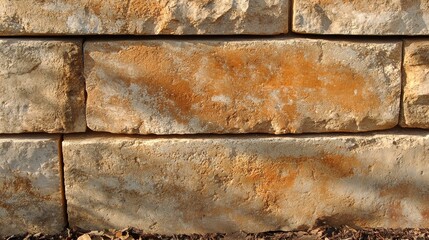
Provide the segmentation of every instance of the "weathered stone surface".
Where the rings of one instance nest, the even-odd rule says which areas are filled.
[[[344,34],[367,35],[429,35],[429,1],[413,0],[373,0],[369,1],[357,0],[294,0],[293,27],[293,31],[300,33],[327,34]]]
[[[79,34],[176,34],[180,35],[193,34],[255,34],[262,35],[286,33],[288,29],[288,10],[289,0],[176,0],[46,0],[28,0],[24,1],[10,0],[1,0],[0,5],[0,34],[4,35]]]
[[[63,213],[60,173],[59,162],[59,136],[40,136],[36,137],[27,135],[22,135],[18,136],[0,136],[0,238],[6,236],[14,234],[22,234],[28,231],[29,232],[59,233],[65,226],[65,219]]]
[[[70,225],[92,229],[97,228],[136,226],[150,232],[169,233],[218,232],[284,230],[313,225],[317,219],[324,219],[331,224],[343,224],[373,227],[429,227],[429,154],[429,135],[390,132],[385,134],[343,135],[312,135],[289,137],[268,137],[254,136],[250,137],[170,138],[148,138],[116,137],[111,135],[67,137],[63,143],[65,167],[65,181]]]
[[[26,40],[10,39],[2,39],[0,43],[0,133],[41,132],[81,132],[86,130],[84,88],[82,53],[81,41]]]
[[[85,72],[88,96],[87,107],[87,124],[92,130],[118,133],[161,134],[265,132],[270,133],[348,131],[352,132],[391,128],[398,123],[401,81],[401,43],[375,43],[298,39],[279,39],[258,41],[245,40],[241,41],[133,41],[89,42],[85,43]]]
[[[403,84],[403,109],[401,121],[401,126],[406,127],[429,128],[429,52],[429,41],[406,41],[405,44],[404,69],[405,72]]]

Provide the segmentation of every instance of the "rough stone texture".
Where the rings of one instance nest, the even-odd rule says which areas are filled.
[[[44,35],[67,34],[177,34],[181,35],[194,34],[255,34],[262,35],[286,33],[288,29],[288,10],[289,0],[143,0],[28,0],[24,1],[10,0],[0,0],[0,35]]]
[[[65,167],[65,181],[70,225],[92,229],[101,228],[135,226],[156,233],[232,232],[242,230],[249,232],[256,232],[272,230],[286,230],[313,225],[317,219],[324,219],[331,224],[343,224],[373,227],[429,227],[429,154],[429,135],[414,133],[389,132],[385,134],[370,134],[345,136],[333,135],[311,135],[291,137],[259,137],[159,138],[153,139],[147,138],[117,137],[109,135],[67,137],[63,143]]]
[[[405,72],[403,84],[403,109],[401,121],[401,126],[406,127],[425,128],[429,128],[429,52],[429,41],[406,41],[405,44],[404,69]]]
[[[425,0],[373,0],[369,1],[357,0],[294,0],[293,27],[294,32],[302,33],[325,34],[345,34],[368,35],[425,35],[429,34],[429,1]]]
[[[255,41],[248,40],[232,41],[133,41],[89,42],[85,43],[85,72],[88,96],[87,105],[87,124],[92,130],[119,133],[162,134],[209,133],[239,133],[252,132],[283,133],[345,131],[355,132],[391,128],[398,123],[401,81],[401,43],[375,43],[298,39],[280,39]]]
[[[81,41],[30,40],[8,39],[0,40],[0,133],[41,132],[81,132],[86,130],[84,88],[82,53]]]
[[[6,236],[14,234],[22,234],[26,232],[32,232],[57,233],[64,229],[65,223],[62,200],[59,158],[59,136],[37,136],[21,135],[19,136],[0,136],[0,238]]]

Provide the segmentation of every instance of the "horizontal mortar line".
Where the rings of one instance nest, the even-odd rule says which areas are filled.
[[[0,36],[0,40],[3,39],[35,40],[33,39],[42,40],[81,40],[85,41],[88,40],[95,41],[100,40],[104,41],[125,40],[184,40],[210,40],[217,41],[240,40],[259,40],[282,39],[296,38],[309,39],[353,41],[397,41],[409,39],[411,40],[428,39],[429,41],[429,35],[423,36],[392,35],[348,35],[334,34],[330,35],[314,34],[303,34],[290,32],[286,34],[270,35],[213,35],[134,35],[130,34],[118,35],[101,34],[79,35],[55,34],[56,35],[12,35]]]
[[[274,135],[276,134],[260,133],[248,133],[226,134],[214,134],[210,133],[194,134],[168,134],[164,135],[146,134],[127,134],[121,133],[99,132],[90,131],[83,133],[74,133],[64,134],[65,140],[68,137],[76,137],[84,139],[94,137],[106,137],[129,138],[152,139],[224,139],[235,139],[258,138],[302,138],[325,137],[336,137],[340,136],[349,137],[368,137],[380,135],[418,135],[425,136],[429,135],[429,130],[422,129],[404,128],[396,127],[391,129],[363,132],[337,132],[315,133],[284,134]]]
[[[383,42],[402,41],[409,38],[405,38],[398,36],[389,36],[388,38],[381,36],[372,36],[330,35],[317,35],[295,34],[283,34],[281,35],[270,35],[266,36],[258,35],[203,35],[188,36],[190,35],[182,36],[170,36],[166,35],[152,36],[116,36],[112,37],[96,36],[89,36],[83,37],[83,41],[127,41],[125,40],[135,41],[142,40],[140,41],[148,40],[171,41],[261,41],[278,40],[301,39],[323,40],[336,41],[345,41],[368,42]]]
[[[429,39],[429,35],[374,35],[359,35],[337,34],[329,34],[297,33],[291,33],[289,36],[299,37],[313,39],[339,40],[390,40],[390,41],[394,40],[401,41],[399,40],[414,39]]]
[[[24,132],[22,133],[0,133],[0,139],[9,138],[24,137],[28,137],[29,139],[34,138],[61,138],[61,135],[65,133],[56,133],[38,132]]]

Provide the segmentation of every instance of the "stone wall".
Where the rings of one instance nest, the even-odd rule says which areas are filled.
[[[417,0],[365,1],[329,0],[61,0],[0,0],[0,236],[29,232],[57,233],[67,226],[95,229],[137,227],[149,232],[163,233],[252,232],[309,228],[322,219],[333,225],[343,224],[366,227],[429,227],[429,2]]]

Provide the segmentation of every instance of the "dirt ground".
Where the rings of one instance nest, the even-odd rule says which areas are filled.
[[[119,230],[89,231],[77,228],[68,229],[61,233],[56,235],[45,235],[41,233],[35,234],[26,234],[10,236],[4,239],[9,240],[52,240],[56,239],[73,240],[109,240],[113,239],[122,240],[132,240],[136,239],[147,240],[213,240],[218,239],[233,240],[237,239],[254,240],[262,240],[269,239],[273,240],[288,239],[296,239],[307,240],[320,239],[324,240],[331,239],[429,239],[429,229],[401,229],[367,228],[357,229],[346,226],[338,227],[323,226],[313,228],[306,231],[275,232],[253,233],[240,232],[231,234],[226,234],[218,233],[202,235],[195,234],[191,235],[170,235],[170,236],[154,234],[148,234],[135,228],[130,228]]]

